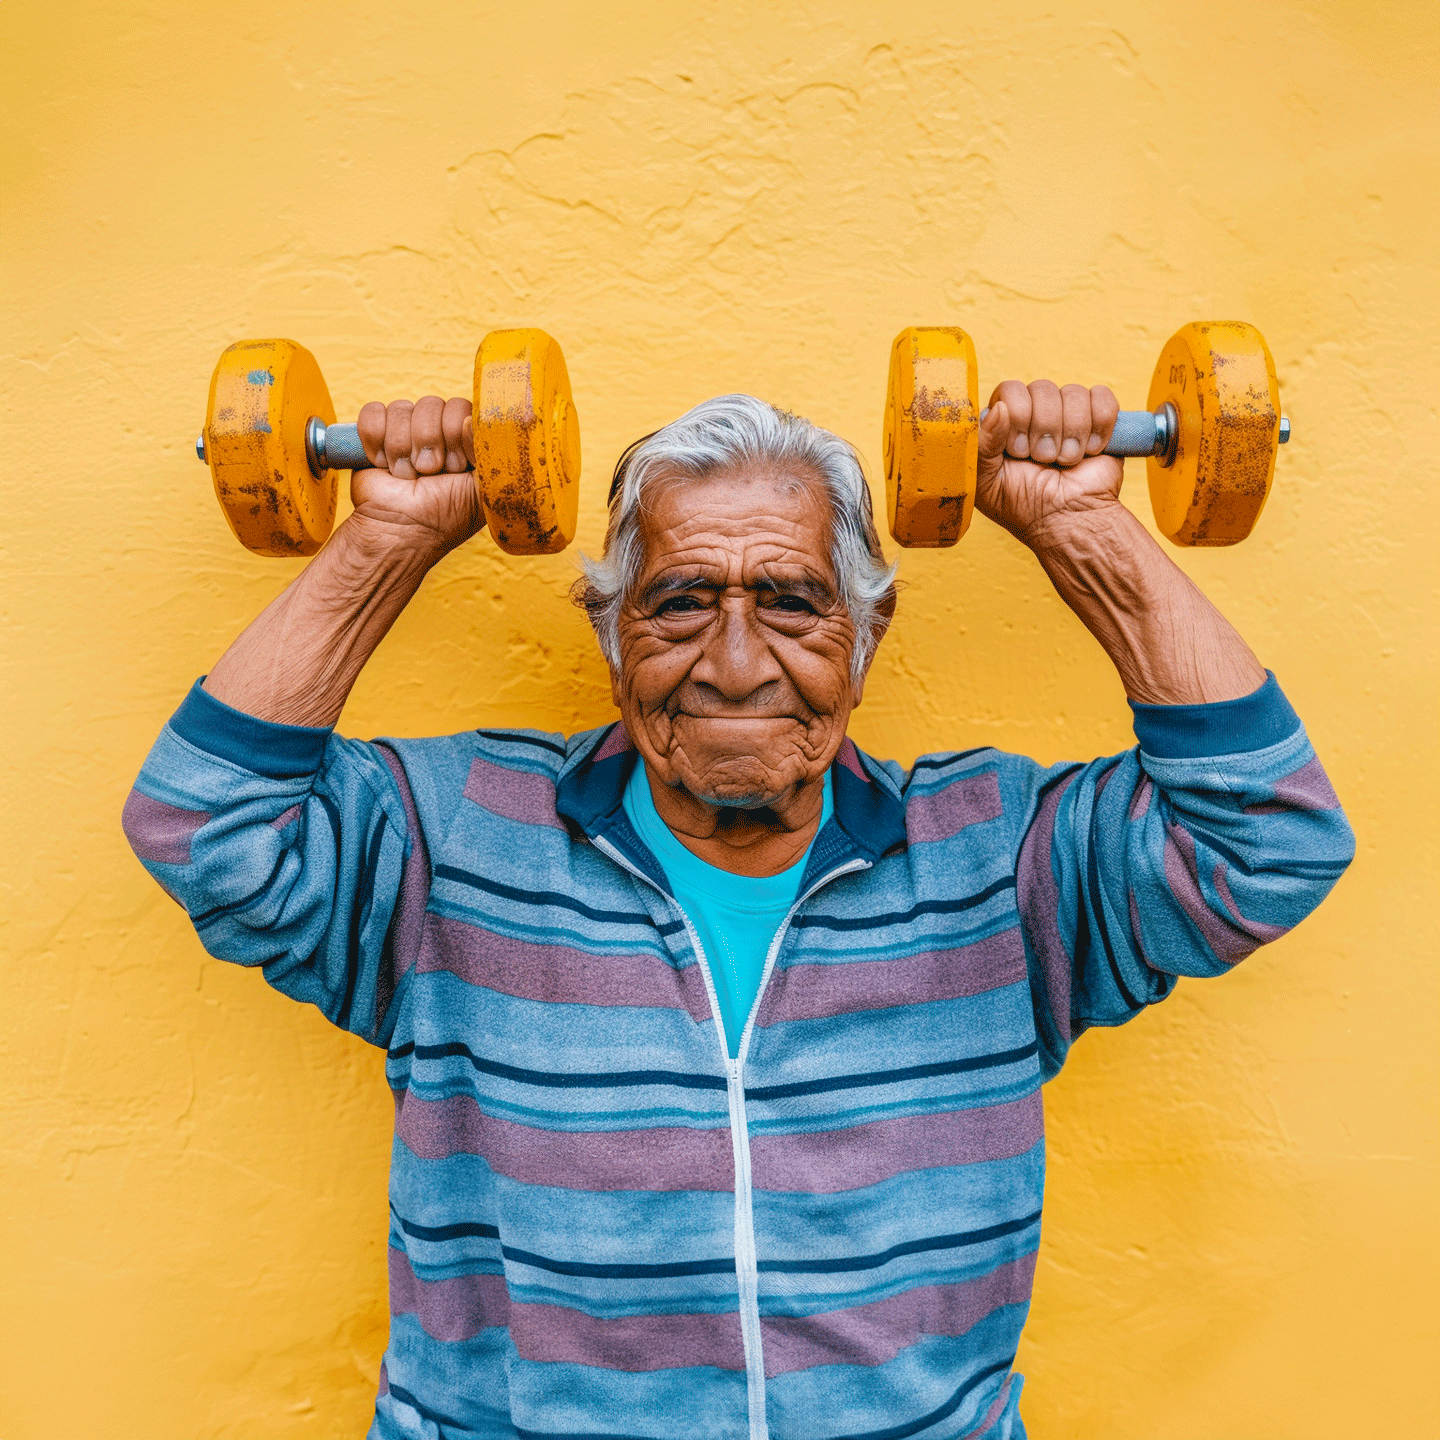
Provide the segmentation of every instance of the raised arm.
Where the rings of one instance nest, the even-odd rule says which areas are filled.
[[[470,456],[469,402],[428,400],[370,405],[360,413],[360,435],[377,467],[354,474],[355,510],[295,582],[250,625],[164,727],[126,803],[122,824],[140,860],[165,889],[185,907],[207,951],[226,961],[259,968],[275,989],[316,1006],[333,1022],[377,1044],[386,1044],[394,1023],[395,1003],[414,960],[429,882],[428,860],[407,778],[397,755],[386,746],[345,740],[330,733],[358,673],[434,562],[480,527],[473,477],[463,469]]]
[[[1027,545],[1036,555],[1058,592],[1100,643],[1119,672],[1131,701],[1168,705],[1220,702],[1255,692],[1265,680],[1265,671],[1244,641],[1119,500],[1123,462],[1101,453],[1114,427],[1119,405],[1108,388],[1007,381],[996,388],[980,430],[976,507]]]
[[[368,403],[358,417],[359,435],[377,468],[353,472],[351,490],[355,509],[295,581],[242,633],[210,671],[204,689],[236,710],[268,721],[312,727],[333,727],[361,670],[432,567],[446,553],[476,533],[483,523],[473,477],[465,468],[474,464],[471,402],[430,396],[416,402]]]
[[[1179,976],[1216,976],[1295,925],[1320,902],[1353,857],[1355,840],[1297,715],[1242,639],[1118,500],[1122,463],[1101,454],[1119,411],[1111,391],[1041,382],[998,386],[981,429],[977,506],[1032,549],[1057,589],[1114,661],[1134,708],[1139,748],[1082,766],[1058,766],[1040,777],[1017,859],[1017,901],[1026,938],[1044,1074],[1056,1073],[1073,1038],[1091,1025],[1117,1026],[1171,992]]]

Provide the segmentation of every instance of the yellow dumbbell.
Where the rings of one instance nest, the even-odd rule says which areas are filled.
[[[1158,529],[1178,546],[1222,546],[1236,543],[1250,534],[1270,491],[1278,445],[1289,441],[1290,423],[1279,414],[1278,384],[1271,355],[1258,329],[1240,322],[1202,322],[1185,325],[1164,347],[1153,376],[1145,411],[1121,412],[1105,453],[1119,457],[1147,457],[1151,501]],[[975,352],[969,335],[955,327],[911,327],[901,332],[892,346],[883,439],[890,533],[904,547],[952,546],[968,529],[974,503],[980,419]]]
[[[218,500],[238,540],[255,553],[272,556],[311,555],[322,546],[334,523],[339,471],[369,465],[355,425],[339,425],[320,369],[310,351],[288,340],[240,341],[223,351],[211,381],[205,428],[196,443],[197,453],[210,467]],[[476,351],[473,386],[475,477],[487,526],[499,548],[513,554],[557,553],[571,541],[576,529],[580,467],[579,425],[561,347],[541,330],[519,329],[490,332]]]

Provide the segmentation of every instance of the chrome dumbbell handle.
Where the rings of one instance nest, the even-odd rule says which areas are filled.
[[[1167,403],[1155,411],[1120,411],[1111,438],[1103,453],[1117,457],[1156,457],[1164,467],[1173,463],[1178,436],[1178,415],[1173,404]],[[1291,428],[1289,418],[1282,416],[1279,423],[1278,444],[1289,443]],[[981,421],[988,413],[988,407],[981,412]]]
[[[306,425],[306,453],[312,472],[319,473],[326,469],[370,469],[371,462],[358,435],[358,427],[353,424],[337,424],[327,425],[317,417],[312,417]]]
[[[326,469],[365,469],[371,465],[355,424],[326,424],[317,416],[307,420],[305,431],[306,455],[311,470],[318,478]],[[204,433],[196,439],[196,452],[202,462],[207,460]]]

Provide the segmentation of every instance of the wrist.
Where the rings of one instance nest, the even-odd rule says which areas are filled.
[[[1089,558],[1102,559],[1136,547],[1163,554],[1137,518],[1117,499],[1107,499],[1082,507],[1049,512],[1027,525],[1015,535],[1048,569],[1050,560],[1074,562]]]
[[[375,516],[356,510],[336,528],[327,547],[336,549],[336,560],[373,584],[374,579],[385,574],[408,574],[418,569],[423,575],[459,543],[424,525]]]

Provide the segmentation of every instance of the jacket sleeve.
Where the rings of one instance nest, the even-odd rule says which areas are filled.
[[[1057,1074],[1072,1041],[1089,1026],[1118,1026],[1170,993],[1180,976],[1216,976],[1298,923],[1326,896],[1354,855],[1354,837],[1297,716],[1271,674],[1259,691],[1237,700],[1197,706],[1133,705],[1138,747],[1121,755],[1049,772],[1039,790],[1018,857],[1016,882],[1044,1074]]]
[[[394,1026],[395,996],[414,957],[428,886],[428,861],[403,769],[388,747],[345,740],[328,730],[275,724],[239,712],[206,693],[198,681],[152,748],[124,808],[122,826],[140,861],[165,890],[185,908],[206,950],[217,958],[260,969],[269,983],[285,995],[316,1005],[332,1022],[378,1045],[385,1045]]]

